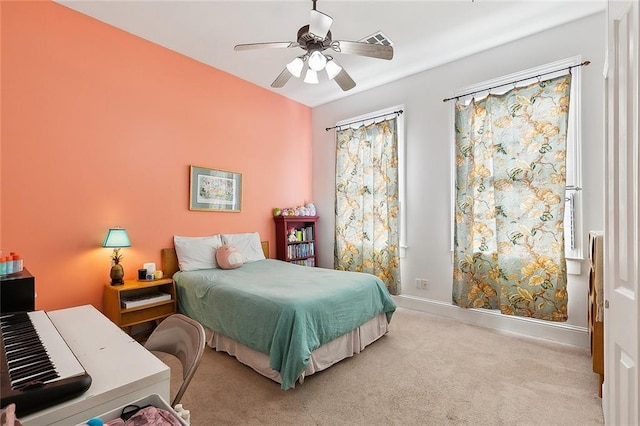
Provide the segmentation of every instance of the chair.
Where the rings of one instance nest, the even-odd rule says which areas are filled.
[[[178,404],[187,388],[200,362],[204,350],[205,342],[205,332],[203,326],[196,321],[181,314],[173,314],[161,322],[153,331],[143,346],[150,351],[168,353],[178,358],[182,365],[183,373],[183,381],[175,397],[172,402],[171,406],[174,407]]]

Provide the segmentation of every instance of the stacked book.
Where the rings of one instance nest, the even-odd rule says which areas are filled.
[[[315,258],[307,258],[309,259],[297,260],[291,261],[291,263],[303,266],[315,267]]]
[[[302,258],[314,255],[314,242],[309,243],[305,243],[292,245],[289,245],[287,249],[288,253],[288,259]]]
[[[127,309],[146,305],[163,301],[170,300],[171,298],[171,294],[160,292],[154,292],[152,293],[148,293],[140,294],[133,296],[123,296],[121,299],[121,304],[123,308]]]

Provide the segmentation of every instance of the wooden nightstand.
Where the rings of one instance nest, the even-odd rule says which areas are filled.
[[[113,322],[120,327],[129,329],[134,325],[150,321],[160,320],[173,314],[176,313],[176,295],[174,281],[170,278],[148,281],[128,280],[122,285],[117,285],[113,286],[108,283],[104,285],[103,298],[103,304],[104,314]],[[142,295],[156,293],[159,292],[167,294],[171,296],[167,300],[144,302],[139,306],[125,308],[123,301]]]

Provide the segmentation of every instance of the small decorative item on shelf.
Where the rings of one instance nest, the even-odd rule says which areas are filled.
[[[0,276],[13,274],[21,272],[23,269],[23,260],[21,256],[15,252],[10,252],[9,256],[4,256],[0,257]]]
[[[142,269],[138,269],[138,280],[145,280],[146,278],[147,270],[144,268],[140,268]]]
[[[316,216],[317,213],[315,205],[310,202],[303,205],[293,207],[289,207],[283,208],[277,207],[273,208],[273,216],[290,216],[294,217],[301,216],[305,217],[310,216]]]
[[[152,263],[145,263],[144,262],[143,267],[146,271],[146,275],[145,275],[144,279],[149,280],[153,280],[156,269],[156,267],[155,263],[150,262]]]
[[[156,269],[156,263],[144,263],[142,268],[138,270],[138,281],[148,281],[159,280],[163,278],[163,271]]]

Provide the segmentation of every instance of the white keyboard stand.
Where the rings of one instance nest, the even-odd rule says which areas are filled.
[[[157,394],[169,402],[170,369],[156,357],[118,327],[90,304],[77,307],[47,312],[49,317],[84,368],[92,378],[91,387],[82,395],[19,419],[24,426],[65,425],[74,425],[152,394]]]

